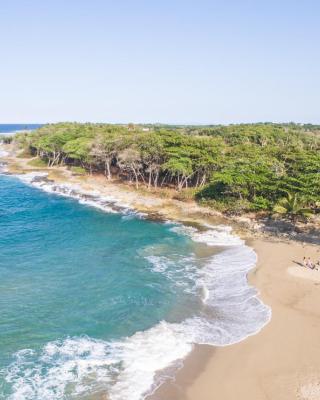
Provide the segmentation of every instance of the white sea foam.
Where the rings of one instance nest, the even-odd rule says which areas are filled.
[[[39,185],[39,181],[44,178],[47,178],[48,174],[49,173],[43,172],[28,172],[30,173],[16,175],[18,176],[17,177],[25,183],[27,184],[31,184],[33,183],[36,187],[38,183]],[[43,183],[44,185],[44,182]]]
[[[195,294],[197,291],[197,287],[196,282],[199,275],[199,269],[194,255],[188,256],[182,256],[178,259],[171,259],[166,256],[162,255],[146,255],[145,257],[151,265],[154,272],[163,274],[171,281],[177,286],[181,288],[186,292]]]
[[[107,390],[111,399],[118,400],[138,400],[155,385],[155,372],[160,369],[164,369],[174,362],[183,358],[191,351],[192,344],[187,341],[183,330],[177,329],[172,325],[163,322],[144,332],[139,332],[131,337],[119,342],[112,342],[108,343],[90,338],[69,338],[61,342],[52,342],[47,344],[37,356],[35,363],[35,351],[25,350],[16,354],[16,361],[9,367],[6,377],[7,381],[13,385],[13,394],[8,398],[12,400],[50,400],[65,399],[66,393],[72,398],[90,393]]]
[[[7,157],[9,154],[7,151],[3,150],[0,149],[0,158],[3,157]]]
[[[84,190],[77,184],[56,183],[47,179],[49,173],[43,172],[31,172],[29,173],[16,175],[19,179],[25,183],[38,188],[49,193],[51,193],[75,199],[81,204],[97,208],[105,212],[114,213],[122,212],[124,219],[133,217],[138,218],[143,218],[146,214],[135,211],[133,207],[120,201],[112,196],[102,195],[98,192]]]
[[[156,374],[161,370],[169,368],[177,368],[196,343],[223,346],[238,342],[256,333],[270,320],[271,310],[260,301],[254,288],[248,285],[247,274],[256,263],[256,253],[232,232],[231,228],[220,226],[207,226],[208,230],[202,232],[194,228],[177,225],[170,229],[177,233],[187,235],[195,241],[212,246],[223,247],[223,251],[213,256],[208,257],[200,269],[194,254],[177,261],[168,255],[144,254],[155,273],[165,274],[171,281],[198,296],[202,305],[196,313],[180,323],[171,323],[163,321],[150,329],[135,334],[121,341],[107,342],[87,337],[69,338],[62,341],[50,342],[37,354],[31,350],[25,350],[16,354],[16,359],[9,367],[6,373],[6,379],[14,388],[9,400],[55,400],[81,397],[85,394],[106,391],[110,400],[141,400],[161,383],[161,374]],[[77,198],[77,188],[73,187],[69,195]],[[37,185],[37,177],[22,179],[31,179],[31,183]],[[41,183],[40,188],[50,191]],[[49,185],[51,190],[56,193],[56,189]]]
[[[181,234],[183,234],[191,237],[193,241],[206,244],[210,246],[238,246],[244,243],[240,238],[232,233],[232,228],[227,226],[223,226],[219,225],[215,226],[210,226],[210,229],[204,231],[200,231],[193,227],[180,224],[176,224],[176,226],[172,227],[171,231]]]
[[[0,174],[2,173],[6,173],[8,171],[7,164],[0,161]]]
[[[1,149],[1,142],[0,144],[0,173],[7,172],[7,168],[6,163],[2,162],[1,163],[1,158],[4,157],[6,157],[10,154],[5,150]]]
[[[198,292],[204,305],[198,315],[185,321],[181,325],[192,343],[204,343],[219,346],[223,346],[238,342],[257,332],[270,320],[271,310],[260,301],[255,288],[248,285],[247,274],[255,265],[257,258],[254,250],[243,244],[236,246],[232,244],[229,248],[224,241],[225,250],[207,259],[204,266],[200,268],[192,265],[191,258],[187,259],[185,274],[189,281],[188,288],[192,293]],[[166,257],[162,256],[148,256],[147,258],[153,265],[153,270],[166,275],[170,280],[177,280],[178,284],[181,277],[181,272],[178,267],[174,272],[169,267],[171,261],[165,261]],[[187,287],[187,279],[183,282]]]

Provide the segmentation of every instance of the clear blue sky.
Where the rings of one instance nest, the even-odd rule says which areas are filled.
[[[320,1],[300,0],[238,0],[212,1],[164,0],[159,1],[57,0],[0,0],[0,123],[75,121],[192,123],[225,123],[267,121],[288,121],[320,123]]]

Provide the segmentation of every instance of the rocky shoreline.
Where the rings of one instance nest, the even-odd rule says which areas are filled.
[[[118,207],[125,208],[119,204],[128,204],[128,208],[146,214],[147,218],[161,221],[169,219],[178,221],[187,224],[195,224],[204,227],[206,223],[215,224],[226,224],[231,225],[237,234],[244,237],[263,238],[287,240],[292,240],[309,243],[317,243],[320,237],[320,217],[314,217],[312,221],[292,223],[288,220],[278,219],[265,214],[251,213],[240,215],[227,216],[211,208],[202,206],[193,201],[183,201],[174,199],[174,194],[168,195],[161,190],[149,192],[143,188],[137,189],[130,185],[116,180],[108,181],[102,175],[80,175],[73,172],[65,166],[45,167],[35,167],[29,164],[32,159],[23,157],[13,144],[1,146],[2,156],[2,166],[6,165],[6,169],[9,174],[43,173],[47,175],[35,179],[50,181],[53,184],[68,184],[75,185],[85,192],[85,196],[93,196],[93,192],[104,195],[110,193],[113,198],[109,203],[116,211]]]

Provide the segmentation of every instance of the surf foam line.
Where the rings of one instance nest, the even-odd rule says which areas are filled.
[[[259,332],[271,317],[271,310],[258,299],[258,292],[248,284],[247,273],[255,266],[257,259],[256,253],[249,247],[226,226],[209,226],[207,231],[201,232],[196,229],[177,224],[170,229],[179,234],[187,235],[196,242],[218,247],[221,251],[217,254],[206,259],[201,269],[192,265],[192,256],[178,264],[180,278],[181,270],[185,264],[185,274],[191,283],[191,289],[197,292],[201,300],[202,307],[180,323],[171,323],[164,321],[145,331],[138,332],[122,340],[108,342],[88,337],[76,337],[50,342],[38,351],[25,349],[15,354],[15,359],[3,374],[12,388],[12,393],[8,396],[8,400],[51,400],[74,399],[90,394],[106,392],[111,400],[142,400],[162,384],[169,370],[173,373],[183,365],[183,360],[190,352],[195,344],[207,344],[217,346],[224,346],[233,344]],[[175,267],[171,260],[164,256],[149,256],[150,267],[157,273],[172,274]]]
[[[5,162],[0,161],[0,174],[7,174],[8,170],[7,165],[7,163]]]
[[[7,151],[3,150],[2,151],[0,147],[0,158],[3,157],[7,157],[9,154]]]
[[[3,161],[1,161],[1,158],[4,157],[6,157],[10,154],[7,151],[2,149],[2,145],[0,141],[0,174],[2,173],[6,173],[7,171],[7,163]]]
[[[121,213],[126,218],[133,216],[137,218],[146,216],[147,214],[135,211],[133,207],[120,201],[114,197],[110,196],[102,195],[98,192],[83,190],[78,184],[58,184],[48,179],[48,173],[44,172],[32,172],[24,174],[14,175],[25,183],[49,193],[71,198],[76,199],[79,203],[99,209],[105,212],[114,213]]]

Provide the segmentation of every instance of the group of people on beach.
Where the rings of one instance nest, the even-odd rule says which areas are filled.
[[[320,270],[320,260],[317,262],[313,263],[310,258],[311,257],[306,258],[305,256],[303,259],[303,266],[307,268],[313,269]]]

